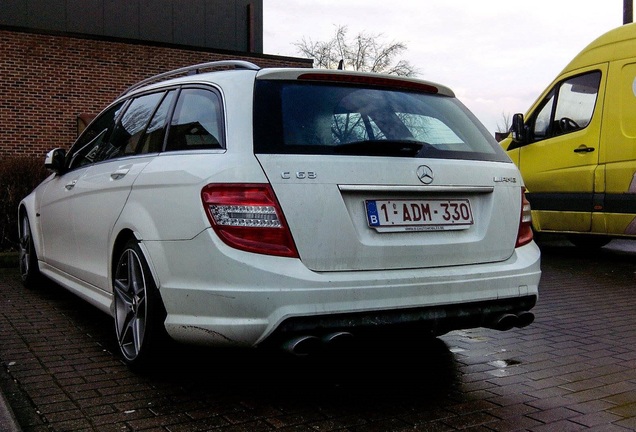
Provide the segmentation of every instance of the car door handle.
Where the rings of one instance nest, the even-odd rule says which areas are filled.
[[[589,153],[595,151],[595,148],[593,147],[588,147],[584,145],[582,145],[575,149],[574,148],[574,152],[579,153]]]
[[[130,170],[130,168],[121,168],[110,174],[111,179],[116,180],[123,178]]]
[[[77,179],[74,179],[65,185],[65,189],[68,190],[70,190],[74,188],[77,182]]]

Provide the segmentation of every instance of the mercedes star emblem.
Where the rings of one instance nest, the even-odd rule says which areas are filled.
[[[419,179],[422,183],[427,185],[432,183],[434,179],[434,175],[432,169],[426,165],[422,165],[418,167],[416,172]]]

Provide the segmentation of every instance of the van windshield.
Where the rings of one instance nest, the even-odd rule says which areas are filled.
[[[478,121],[457,99],[445,96],[384,88],[274,80],[256,80],[254,115],[255,153],[307,154],[332,154],[490,160],[495,161],[509,161],[506,155]]]

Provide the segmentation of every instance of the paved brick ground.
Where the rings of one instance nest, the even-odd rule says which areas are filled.
[[[505,332],[486,330],[454,332],[429,345],[414,341],[402,350],[388,343],[366,348],[351,357],[336,353],[321,357],[301,360],[256,351],[223,352],[174,346],[154,368],[139,376],[129,372],[114,353],[110,319],[56,286],[45,286],[32,292],[22,289],[15,270],[0,270],[0,384],[25,432],[62,431],[313,431],[513,431],[636,430],[636,278],[634,274],[636,250],[632,245],[607,248],[590,255],[558,242],[543,244],[543,276],[536,323],[524,329]]]

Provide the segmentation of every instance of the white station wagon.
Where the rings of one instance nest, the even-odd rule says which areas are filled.
[[[530,212],[519,171],[475,117],[443,86],[419,80],[353,72],[306,69],[262,69],[245,61],[225,61],[191,66],[155,76],[134,86],[96,117],[68,151],[56,148],[47,155],[46,165],[54,173],[19,204],[22,278],[26,286],[37,286],[43,274],[114,317],[115,334],[124,360],[132,367],[143,365],[165,334],[178,341],[219,346],[281,346],[301,355],[337,339],[378,334],[434,336],[458,329],[485,327],[504,330],[531,324],[540,276],[540,251],[532,239]]]

